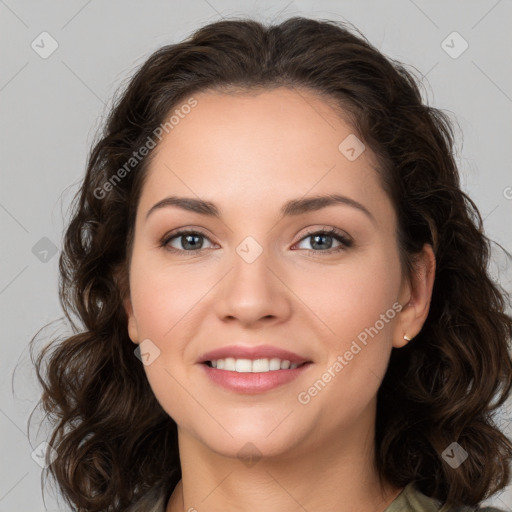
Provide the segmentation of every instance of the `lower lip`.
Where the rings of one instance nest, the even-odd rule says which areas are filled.
[[[209,366],[205,364],[201,364],[208,377],[215,383],[229,390],[240,393],[253,394],[268,391],[290,382],[298,377],[311,366],[312,363],[307,363],[294,369],[280,370],[276,370],[265,372],[238,372],[218,369]]]

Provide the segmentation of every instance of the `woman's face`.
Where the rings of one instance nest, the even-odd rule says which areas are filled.
[[[138,205],[130,275],[130,300],[125,303],[129,317],[129,337],[141,346],[147,363],[144,367],[155,397],[181,429],[217,453],[234,457],[247,442],[262,454],[273,455],[316,448],[319,442],[347,441],[372,424],[377,390],[385,373],[392,347],[403,345],[403,334],[413,334],[403,325],[404,313],[398,312],[410,299],[410,285],[402,281],[396,235],[396,217],[390,200],[381,187],[370,150],[360,146],[351,129],[327,104],[310,92],[281,88],[253,95],[206,92],[194,95],[198,104],[179,120],[157,146]],[[192,202],[206,201],[210,205],[193,211],[175,204],[151,208],[169,196],[189,198]],[[312,197],[338,195],[341,201],[310,203]],[[307,365],[286,369],[286,358]],[[174,235],[178,229],[192,231],[192,235]],[[204,360],[217,360],[217,368],[211,368]],[[208,352],[226,348],[225,352],[208,356]],[[252,360],[281,359],[276,362]]]

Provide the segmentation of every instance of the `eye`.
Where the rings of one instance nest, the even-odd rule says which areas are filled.
[[[163,247],[172,252],[197,252],[205,249],[202,245],[201,240],[209,240],[209,238],[204,234],[198,231],[188,230],[180,230],[164,237],[160,242],[160,247]],[[171,241],[175,240],[180,247],[176,248],[171,245]]]
[[[202,241],[207,240],[211,243],[210,239],[203,233],[199,231],[189,230],[179,230],[163,237],[159,244],[159,246],[171,252],[180,253],[195,253],[208,249],[203,246]],[[353,241],[334,228],[331,228],[326,230],[310,231],[303,237],[299,243],[309,239],[313,240],[312,245],[313,249],[304,249],[309,252],[330,254],[334,252],[345,250],[353,245]],[[332,247],[333,243],[333,239],[340,244],[336,247]],[[171,242],[178,245],[179,247],[173,246]]]
[[[312,240],[311,245],[314,249],[305,249],[311,252],[319,253],[317,252],[331,253],[345,250],[353,245],[353,241],[334,228],[327,229],[329,230],[310,231],[303,237],[299,243],[309,239]],[[332,248],[333,239],[339,242],[339,246]]]

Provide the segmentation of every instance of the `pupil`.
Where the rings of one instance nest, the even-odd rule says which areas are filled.
[[[328,235],[314,235],[313,237],[313,241],[314,240],[312,245],[313,247],[317,246],[318,248],[317,240],[319,239],[332,238]],[[332,239],[330,245],[329,243],[327,249],[329,249],[332,245]],[[321,246],[320,248],[322,248]]]
[[[196,235],[185,235],[181,238],[184,239],[185,239],[185,243],[183,245],[184,249],[185,247],[186,249],[188,244],[188,248],[195,249],[197,248],[198,243],[191,243],[190,244],[189,239],[194,238],[192,239],[196,239],[200,238]]]

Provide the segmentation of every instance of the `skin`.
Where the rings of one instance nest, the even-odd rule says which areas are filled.
[[[409,279],[402,279],[395,229],[397,220],[393,205],[381,186],[372,153],[368,148],[354,161],[349,161],[337,147],[353,130],[327,103],[310,91],[282,88],[256,93],[223,94],[211,91],[193,95],[199,103],[160,142],[143,188],[136,217],[134,244],[129,272],[130,294],[125,300],[129,335],[134,344],[149,338],[161,352],[144,370],[157,400],[177,424],[183,476],[167,505],[167,511],[299,511],[383,511],[401,490],[385,482],[381,489],[373,462],[376,397],[393,348],[402,347],[421,330],[427,316],[432,291],[435,262],[431,246],[424,246],[417,272]],[[261,394],[245,395],[222,389],[207,378],[196,360],[206,351],[236,343],[251,346],[270,344],[296,352],[314,363],[292,382]],[[298,402],[298,395],[311,387],[364,329],[373,325],[397,301],[403,307],[307,405]],[[352,206],[337,205],[295,216],[281,217],[278,209],[289,199],[332,193],[344,194],[367,207],[374,220]],[[171,194],[210,200],[220,208],[223,217],[217,219],[171,207],[157,209],[146,219],[147,212],[157,202]],[[177,227],[199,230],[207,236],[198,240],[204,251],[186,252],[186,240],[179,236],[167,244],[183,252],[175,254],[158,245],[160,240]],[[353,239],[353,246],[328,254],[329,244],[339,248],[340,242],[329,238],[315,250],[314,238],[306,235],[307,227],[317,231],[334,227]],[[264,252],[249,264],[235,250],[247,236],[253,236]],[[236,455],[249,442],[261,458],[250,467]]]

